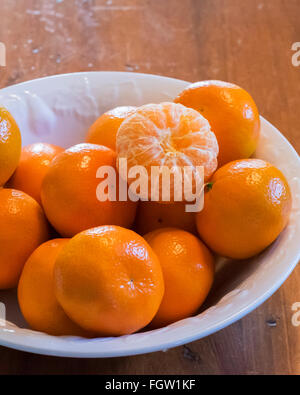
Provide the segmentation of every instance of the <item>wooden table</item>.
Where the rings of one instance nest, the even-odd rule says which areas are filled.
[[[263,115],[279,128],[300,153],[300,68],[292,65],[292,43],[300,41],[300,0],[78,0],[2,0],[0,7],[0,40],[7,46],[7,67],[0,69],[0,87],[52,74],[91,70],[115,70],[153,73],[193,81],[204,79],[219,79],[231,81],[241,85],[252,93]],[[133,357],[103,360],[81,360],[36,356],[0,347],[0,374],[64,373],[73,374],[157,374],[161,373],[178,374],[242,374],[291,374],[300,373],[300,328],[292,325],[292,304],[300,300],[300,268],[298,267],[280,290],[261,307],[237,323],[205,339],[165,352]]]

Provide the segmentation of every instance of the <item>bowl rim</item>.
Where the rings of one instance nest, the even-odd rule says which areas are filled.
[[[290,275],[300,260],[300,245],[287,269],[270,288],[256,298],[250,303],[232,314],[228,314],[224,319],[217,323],[211,325],[204,331],[199,334],[193,334],[182,337],[176,340],[172,339],[152,345],[143,346],[142,342],[137,344],[131,344],[131,348],[126,348],[118,352],[115,350],[102,352],[96,348],[92,351],[65,350],[58,348],[61,343],[75,338],[69,337],[57,337],[46,335],[49,340],[53,339],[49,348],[48,342],[39,340],[39,332],[31,331],[37,334],[35,342],[30,339],[32,344],[28,344],[28,337],[13,333],[8,330],[2,333],[0,325],[0,345],[21,351],[25,351],[37,354],[62,357],[83,358],[106,358],[128,356],[142,354],[164,350],[172,348],[198,340],[217,332],[221,330],[244,317],[258,307],[277,291]],[[152,74],[128,72],[116,71],[84,71],[82,72],[77,72],[52,75],[31,80],[8,86],[0,89],[0,93],[5,93],[6,90],[10,90],[16,87],[25,87],[31,83],[58,78],[81,77],[88,75],[102,75],[106,74],[124,76],[122,75],[131,76],[134,78],[150,78],[159,80],[163,78],[177,83],[183,83],[188,84],[189,82],[173,78]],[[277,134],[285,143],[291,154],[295,159],[295,166],[298,166],[300,171],[300,157],[296,151],[284,135],[281,134],[279,130],[263,117],[261,115],[261,121],[271,128],[273,133]],[[102,344],[103,338],[90,340]]]

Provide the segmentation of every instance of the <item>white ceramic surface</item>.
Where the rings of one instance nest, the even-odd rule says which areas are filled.
[[[75,357],[108,357],[130,355],[163,350],[199,339],[217,331],[240,319],[262,303],[276,291],[292,271],[300,259],[300,160],[298,155],[285,138],[268,122],[262,118],[262,132],[256,156],[269,161],[282,170],[290,184],[293,196],[293,211],[289,225],[274,244],[259,256],[245,264],[219,261],[214,289],[206,304],[206,310],[198,315],[181,321],[162,329],[115,338],[101,338],[89,340],[71,337],[54,337],[27,329],[17,306],[15,291],[0,292],[0,302],[6,303],[7,321],[0,322],[0,345],[42,354]],[[0,102],[11,111],[21,128],[24,144],[41,141],[60,144],[66,147],[83,141],[88,126],[103,112],[118,105],[135,105],[172,100],[187,84],[183,81],[157,76],[132,73],[93,72],[60,75],[27,82],[0,90]]]

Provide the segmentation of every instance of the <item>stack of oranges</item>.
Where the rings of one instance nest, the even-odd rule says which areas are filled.
[[[159,328],[197,313],[212,288],[215,270],[215,254],[239,260],[249,258],[261,252],[275,240],[287,224],[291,208],[291,193],[284,175],[271,164],[259,159],[249,159],[256,150],[260,131],[260,120],[257,108],[251,96],[243,89],[236,85],[218,81],[204,81],[189,85],[172,103],[150,104],[139,107],[118,107],[102,115],[87,131],[86,141],[66,149],[46,143],[39,143],[21,148],[21,134],[15,121],[7,110],[0,108],[0,289],[18,288],[18,298],[21,311],[31,328],[53,335],[98,336],[116,336],[133,333],[144,328]],[[153,166],[165,166],[170,169],[190,166],[194,176],[201,165],[205,182],[204,208],[197,213],[186,212],[186,201],[176,201],[176,184],[171,182],[169,200],[163,201],[160,186],[157,201],[149,201],[150,191],[138,201],[120,198],[118,192],[121,178],[119,159],[127,159],[128,173],[135,165],[149,170]],[[99,182],[106,177],[97,170],[104,167],[116,169],[115,199],[101,199],[107,191],[98,189]],[[128,177],[128,186],[133,187]]]

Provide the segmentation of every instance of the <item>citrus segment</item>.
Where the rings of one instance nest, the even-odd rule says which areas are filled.
[[[176,169],[178,171],[188,166],[194,174],[198,174],[197,166],[202,166],[204,169],[204,175],[205,179],[209,178],[215,170],[217,166],[218,144],[215,135],[211,130],[208,121],[195,110],[187,108],[181,104],[167,103],[160,104],[150,104],[137,108],[134,114],[125,120],[120,127],[117,134],[117,150],[118,158],[127,160],[128,169],[134,166],[143,166],[147,171],[150,178],[152,166],[164,166],[169,169]],[[170,201],[174,201],[174,192],[175,184],[171,182]],[[148,195],[143,198],[151,198],[151,188],[148,188]],[[161,185],[159,195],[162,200]]]

